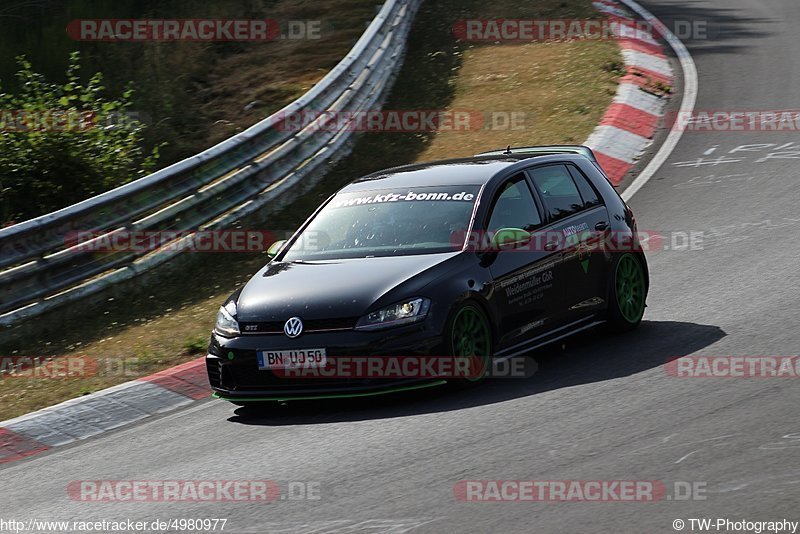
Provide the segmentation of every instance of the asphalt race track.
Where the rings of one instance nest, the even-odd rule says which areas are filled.
[[[527,380],[495,380],[468,392],[435,391],[393,398],[291,406],[269,413],[240,409],[221,401],[202,401],[187,409],[0,468],[2,509],[18,518],[95,520],[109,519],[229,518],[224,532],[672,532],[675,519],[800,520],[800,386],[792,378],[674,378],[664,370],[666,360],[683,355],[732,356],[796,355],[800,346],[799,260],[800,256],[800,140],[796,133],[689,131],[658,173],[630,200],[641,229],[672,237],[702,231],[702,243],[689,250],[662,250],[649,253],[652,285],[645,321],[637,332],[622,336],[591,334],[569,341],[565,351],[550,350],[538,355],[539,373]],[[643,3],[665,22],[702,18],[719,30],[713,39],[686,41],[699,70],[698,110],[755,110],[798,109],[800,62],[795,34],[800,23],[800,4],[795,0],[660,0]],[[246,502],[186,503],[101,503],[72,501],[65,489],[72,480],[209,479],[268,479],[319,484],[319,500],[280,500],[270,504]],[[664,499],[657,502],[528,502],[484,503],[460,502],[453,494],[458,480],[658,480],[672,493],[676,481],[704,488],[703,499]]]

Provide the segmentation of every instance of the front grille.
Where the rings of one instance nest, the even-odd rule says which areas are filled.
[[[304,326],[303,333],[337,330],[348,330],[354,328],[357,318],[340,318],[336,319],[324,319],[303,321]],[[283,330],[285,321],[270,321],[266,322],[240,322],[240,329],[243,335],[260,334],[283,334]]]
[[[221,388],[222,376],[222,364],[220,360],[207,358],[206,361],[206,366],[208,374],[210,385],[214,388]]]

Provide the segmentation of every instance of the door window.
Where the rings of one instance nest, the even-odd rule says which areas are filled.
[[[565,165],[551,165],[533,169],[531,173],[535,185],[540,194],[551,221],[559,220],[570,216],[584,209],[584,202],[576,185]]]
[[[503,228],[517,228],[530,231],[541,225],[541,219],[531,192],[523,175],[518,175],[504,184],[494,203],[487,227],[487,231],[491,233]]]
[[[568,168],[579,190],[584,203],[584,208],[588,209],[597,206],[601,205],[601,201],[597,193],[584,174],[579,169],[572,165],[567,165]]]

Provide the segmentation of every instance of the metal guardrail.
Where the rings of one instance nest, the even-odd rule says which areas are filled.
[[[179,253],[179,242],[168,243],[156,250],[142,251],[131,250],[97,253],[69,242],[70,236],[79,231],[110,237],[119,232],[140,231],[201,231],[225,228],[238,219],[254,212],[333,158],[354,133],[345,126],[336,132],[313,121],[298,132],[277,126],[283,118],[307,111],[355,112],[370,109],[382,100],[400,64],[407,35],[415,12],[421,0],[387,0],[353,48],[325,77],[303,96],[245,131],[201,153],[123,186],[57,211],[0,230],[0,325],[10,325],[98,291],[161,265]]]

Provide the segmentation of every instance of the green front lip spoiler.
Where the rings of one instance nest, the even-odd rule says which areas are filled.
[[[402,386],[366,392],[359,392],[335,394],[328,394],[297,396],[275,397],[249,397],[245,398],[237,397],[228,397],[215,392],[211,397],[233,402],[260,402],[269,401],[280,402],[304,400],[341,399],[375,396],[408,391],[440,386],[447,384],[446,380],[439,380],[437,381],[406,386]]]

